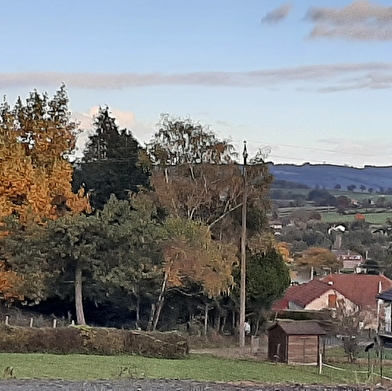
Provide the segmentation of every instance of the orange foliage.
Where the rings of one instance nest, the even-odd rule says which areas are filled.
[[[21,282],[21,278],[17,274],[10,270],[6,270],[5,261],[0,262],[0,299],[8,301],[18,300],[22,300],[23,296],[19,295],[16,290],[18,286]]]
[[[236,248],[232,245],[226,245],[215,242],[211,239],[211,234],[208,227],[202,225],[191,221],[170,218],[165,225],[169,230],[171,239],[168,239],[163,246],[163,251],[165,259],[165,274],[167,278],[168,287],[179,287],[184,286],[191,282],[200,284],[208,295],[215,296],[229,291],[233,284],[232,272],[234,265],[238,263],[236,255]]]
[[[294,260],[293,259],[290,255],[290,244],[289,244],[285,242],[279,242],[275,244],[275,246],[276,250],[282,255],[284,262],[289,263],[290,263]]]
[[[358,221],[365,221],[365,215],[360,213],[357,213],[355,216],[355,220]]]
[[[12,214],[18,216],[20,223],[25,224],[28,220],[40,223],[47,219],[55,219],[68,210],[74,213],[79,213],[85,210],[89,210],[89,199],[82,194],[74,194],[71,189],[72,165],[60,157],[54,160],[51,166],[41,167],[34,166],[30,156],[26,156],[24,146],[3,133],[0,137],[0,219]]]
[[[89,200],[82,191],[77,194],[72,193],[71,183],[73,169],[71,165],[64,157],[74,145],[76,125],[68,120],[67,113],[60,116],[54,113],[48,118],[30,111],[19,102],[18,110],[13,111],[3,104],[3,108],[0,119],[0,219],[12,214],[18,217],[19,221],[24,225],[29,221],[40,223],[47,219],[55,219],[66,212],[77,213],[90,209]],[[40,97],[33,94],[28,105],[34,100],[34,104],[41,103]],[[61,98],[65,90],[60,90],[59,94]],[[51,105],[51,101],[47,105]]]
[[[31,94],[24,106],[19,99],[13,110],[5,101],[0,107],[0,223],[7,216],[14,215],[23,226],[32,223],[44,224],[46,220],[53,220],[67,212],[76,214],[90,210],[89,198],[82,189],[77,195],[72,192],[71,184],[73,167],[65,158],[75,145],[75,132],[77,128],[76,124],[70,121],[67,106],[68,101],[64,85],[57,93],[52,101],[47,100],[46,95],[41,96],[35,92]],[[3,299],[20,298],[18,294],[14,292],[18,278],[14,272],[6,270],[4,263],[0,265],[0,291],[3,295]],[[6,235],[7,231],[0,234]]]

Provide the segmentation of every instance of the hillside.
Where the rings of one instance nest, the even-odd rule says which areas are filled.
[[[270,171],[277,180],[282,180],[301,183],[313,188],[319,186],[320,188],[333,189],[335,185],[339,184],[342,189],[346,189],[348,185],[355,185],[358,190],[362,185],[378,191],[381,187],[385,189],[392,188],[392,166],[384,167],[366,166],[363,168],[359,168],[343,166],[302,164],[304,165],[278,164],[269,163]]]

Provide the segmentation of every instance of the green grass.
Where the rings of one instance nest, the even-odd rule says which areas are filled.
[[[314,366],[294,366],[249,360],[224,359],[206,355],[192,355],[188,358],[179,360],[157,359],[134,356],[108,356],[74,355],[30,354],[0,353],[0,377],[7,366],[13,366],[15,378],[22,379],[34,378],[47,379],[86,380],[113,379],[132,377],[148,378],[191,379],[202,381],[250,381],[270,383],[333,384],[349,384],[366,383],[367,375],[355,372],[357,370],[366,372],[366,367],[362,366],[343,364],[335,365],[346,370],[342,371],[324,367],[322,375],[318,375],[318,368]],[[385,376],[392,377],[392,368],[385,367],[384,372]]]
[[[333,212],[326,212],[322,213],[322,221],[330,223],[338,223],[351,222],[355,221],[355,215],[341,215],[335,211]],[[392,210],[391,212],[371,213],[365,213],[365,221],[372,224],[385,224],[388,218],[392,218]]]

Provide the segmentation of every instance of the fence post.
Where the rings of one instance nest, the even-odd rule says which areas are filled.
[[[33,327],[33,323],[34,319],[32,317],[30,320],[30,327]]]
[[[319,355],[319,372],[320,376],[322,372],[322,362],[323,356],[321,352]]]
[[[8,327],[9,323],[9,317],[8,314],[5,318],[5,325],[7,325]]]
[[[53,328],[56,328],[57,324],[57,319],[53,319]]]

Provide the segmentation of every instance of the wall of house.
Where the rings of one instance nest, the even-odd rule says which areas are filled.
[[[331,289],[327,291],[318,298],[312,301],[312,302],[305,306],[306,311],[307,310],[319,310],[327,308],[331,308],[329,306],[329,295],[336,295],[336,302],[343,301],[344,303],[345,308],[350,311],[354,310],[356,307],[354,303],[353,303],[344,296],[332,288]]]
[[[390,333],[391,331],[391,303],[385,303],[384,307],[385,315],[385,331]]]

